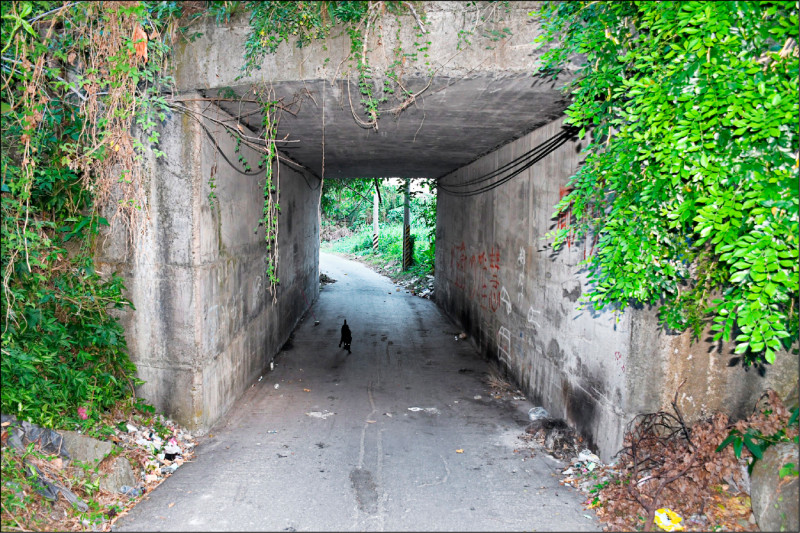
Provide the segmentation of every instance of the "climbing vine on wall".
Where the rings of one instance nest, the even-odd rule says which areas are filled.
[[[427,46],[431,42],[422,40],[425,34],[425,12],[418,13],[412,2],[400,1],[364,1],[331,2],[323,1],[303,1],[247,2],[246,6],[250,11],[251,31],[245,45],[245,74],[260,68],[260,63],[267,53],[275,53],[280,45],[292,41],[301,48],[316,40],[323,40],[329,37],[333,28],[338,26],[348,35],[351,45],[349,59],[357,74],[357,84],[366,121],[354,112],[354,120],[364,128],[378,128],[379,104],[388,101],[388,94],[402,96],[402,103],[387,111],[399,112],[407,107],[418,94],[413,94],[402,85],[398,71],[409,57],[417,60],[419,53],[427,57]],[[420,30],[414,43],[415,53],[405,53],[399,45],[393,51],[396,57],[389,67],[386,80],[382,86],[375,86],[373,70],[368,60],[368,48],[370,37],[381,31],[379,21],[384,17],[394,17],[399,28],[401,14],[412,14]],[[400,91],[396,91],[393,84],[397,85]]]
[[[274,99],[274,95],[272,91],[262,87],[257,93],[261,104],[263,119],[265,149],[261,164],[266,169],[265,181],[263,189],[264,205],[260,224],[263,225],[267,251],[266,266],[266,273],[270,292],[273,297],[273,303],[277,302],[278,269],[279,259],[278,236],[278,214],[280,210],[279,197],[280,179],[280,165],[272,164],[277,161],[277,150],[275,144],[275,139],[277,131],[277,121],[276,114],[278,102]]]
[[[82,404],[92,416],[132,393],[134,368],[128,356],[124,332],[112,311],[132,305],[124,296],[122,279],[115,273],[99,271],[94,261],[95,243],[101,227],[118,218],[129,229],[131,241],[136,240],[147,210],[143,192],[142,154],[159,140],[155,125],[164,118],[165,102],[161,92],[170,81],[163,76],[171,18],[158,19],[151,14],[152,4],[137,2],[23,2],[0,3],[2,18],[2,177],[0,183],[2,199],[2,412],[51,426],[62,425],[77,416],[75,408]]]
[[[566,122],[581,128],[581,136],[592,129],[584,164],[568,185],[573,189],[558,205],[556,216],[572,210],[570,226],[552,235],[556,249],[573,237],[596,239],[595,253],[585,262],[593,284],[585,295],[587,303],[598,309],[613,303],[624,307],[631,302],[659,305],[663,325],[678,330],[691,329],[698,337],[709,324],[716,340],[735,340],[736,359],[746,365],[774,362],[778,351],[795,347],[798,336],[798,3],[794,1],[756,2],[547,2],[537,14],[544,31],[540,40],[555,45],[545,53],[542,74],[556,74],[574,57],[581,63],[576,77],[566,86],[573,98]]]

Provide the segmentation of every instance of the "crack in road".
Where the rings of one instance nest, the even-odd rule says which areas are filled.
[[[385,515],[385,503],[388,497],[383,484],[383,456],[382,435],[385,429],[379,429],[376,433],[376,480],[370,470],[365,469],[366,441],[367,432],[370,426],[376,423],[372,416],[377,412],[373,393],[374,389],[373,382],[369,381],[367,388],[367,393],[371,410],[365,417],[361,434],[357,468],[351,471],[350,478],[355,495],[357,506],[354,517],[354,528],[358,529],[360,518],[359,510],[367,515],[363,521],[377,520],[378,531],[384,531]]]

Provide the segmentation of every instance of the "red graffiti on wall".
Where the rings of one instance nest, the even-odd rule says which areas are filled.
[[[478,256],[476,276],[476,284],[479,289],[479,303],[484,310],[487,309],[488,290],[487,281],[487,261],[485,252],[481,252]]]
[[[621,352],[617,351],[614,354],[614,356],[615,360],[618,365],[621,366],[621,371],[624,372],[625,368],[625,366]]]
[[[465,291],[470,299],[477,300],[482,309],[494,312],[498,309],[501,303],[501,286],[499,277],[500,269],[501,253],[499,247],[492,246],[489,252],[483,251],[477,252],[468,256],[466,247],[463,241],[461,243],[452,247],[450,265],[455,274],[455,286]]]
[[[465,278],[466,280],[465,272],[467,259],[465,243],[463,241],[458,245],[454,246],[451,250],[451,270],[454,270],[456,274],[455,282],[455,286],[463,290],[466,285]]]
[[[482,308],[486,308],[486,301],[488,296],[486,279],[487,267],[486,254],[482,252],[478,254],[472,254],[469,258],[471,283],[469,297],[473,299],[477,298]]]
[[[497,310],[500,304],[500,284],[499,280],[500,260],[500,249],[492,246],[489,256],[489,267],[491,276],[490,281],[491,288],[489,298],[490,307],[493,312]]]
[[[472,254],[469,258],[469,277],[472,282],[471,282],[469,290],[469,298],[471,299],[475,298],[475,297],[478,292],[476,277],[477,269],[477,259],[475,254]]]

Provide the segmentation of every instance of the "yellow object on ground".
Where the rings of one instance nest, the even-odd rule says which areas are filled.
[[[654,521],[661,529],[669,532],[678,531],[682,531],[686,528],[679,523],[682,521],[682,517],[681,517],[671,510],[666,508],[661,508],[656,511]]]

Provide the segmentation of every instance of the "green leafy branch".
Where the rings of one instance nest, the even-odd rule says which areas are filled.
[[[582,300],[597,309],[617,303],[622,310],[632,302],[659,306],[662,325],[675,331],[692,330],[697,338],[709,326],[716,340],[736,341],[736,361],[748,365],[774,362],[778,351],[794,349],[798,338],[798,134],[796,126],[798,102],[798,14],[796,2],[547,2],[536,15],[545,30],[538,41],[551,47],[543,54],[542,75],[557,76],[574,57],[580,64],[565,90],[573,96],[565,122],[579,127],[581,139],[591,131],[584,164],[568,183],[572,191],[558,203],[554,217],[571,212],[571,224],[548,235],[556,250],[571,239],[591,239],[595,250],[584,263],[592,284]]]
[[[748,472],[751,473],[757,460],[761,460],[765,451],[770,447],[781,442],[793,442],[798,445],[797,429],[798,425],[798,407],[794,407],[785,426],[770,434],[764,434],[760,429],[749,427],[743,431],[734,427],[716,449],[719,453],[728,446],[732,446],[736,459],[740,458],[744,449],[748,450],[754,458],[748,465]],[[781,478],[792,475],[797,476],[797,466],[793,463],[786,463],[780,470],[779,474]],[[793,438],[787,435],[793,427]],[[765,412],[766,417],[773,413]]]

